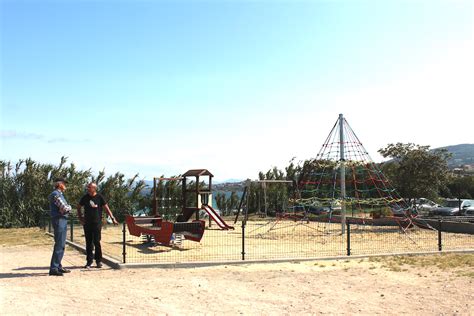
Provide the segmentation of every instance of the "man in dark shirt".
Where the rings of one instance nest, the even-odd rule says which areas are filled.
[[[94,259],[95,259],[98,268],[102,268],[102,254],[100,240],[101,240],[102,214],[103,208],[105,210],[112,220],[114,224],[118,224],[109,207],[104,197],[99,193],[97,193],[97,184],[92,182],[87,185],[87,193],[81,198],[77,207],[78,217],[84,228],[84,233],[86,241],[86,258],[87,260],[85,268],[90,268]],[[80,208],[84,207],[84,216],[82,213]],[[94,247],[95,249],[95,255],[94,252]]]

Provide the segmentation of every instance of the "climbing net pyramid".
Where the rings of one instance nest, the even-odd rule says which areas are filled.
[[[330,213],[345,209],[345,213],[355,216],[365,216],[369,213],[380,212],[378,214],[391,215],[393,209],[406,210],[408,206],[391,185],[380,169],[378,165],[373,162],[367,151],[346,120],[341,114],[330,132],[315,159],[305,162],[298,180],[299,195],[296,202],[306,210],[325,210]]]

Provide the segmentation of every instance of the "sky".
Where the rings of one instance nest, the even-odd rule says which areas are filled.
[[[375,162],[383,160],[377,151],[391,143],[412,143],[437,147],[474,142],[474,1],[404,0],[248,1],[230,0],[202,1],[192,0],[80,1],[0,0],[0,159],[13,162],[30,157],[38,162],[58,164],[62,155],[81,169],[104,170],[109,174],[121,172],[128,176],[138,173],[142,179],[182,174],[189,169],[204,168],[210,170],[217,180],[257,178],[259,172],[275,167],[284,168],[293,157],[298,161],[315,157],[340,114],[344,116]]]

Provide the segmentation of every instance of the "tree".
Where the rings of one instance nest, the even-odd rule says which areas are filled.
[[[134,213],[143,198],[141,192],[145,186],[144,182],[137,180],[138,175],[126,181],[123,174],[118,173],[105,179],[105,172],[101,171],[96,177],[92,176],[90,169],[85,171],[77,170],[74,164],[66,165],[67,157],[61,157],[60,165],[43,164],[36,162],[30,158],[23,160],[19,160],[15,165],[8,161],[0,161],[0,227],[28,227],[40,224],[42,217],[49,208],[48,196],[53,189],[53,180],[57,177],[65,177],[68,181],[67,189],[65,193],[67,200],[74,207],[85,192],[85,185],[92,180],[99,185],[99,192],[104,194],[117,218],[121,221],[126,213]]]
[[[472,199],[474,196],[474,176],[465,176],[453,176],[447,185],[446,197],[453,198],[459,198]]]
[[[225,212],[226,208],[226,197],[224,193],[220,192],[218,192],[215,196],[216,204],[217,208],[223,212]]]
[[[416,198],[423,197],[435,199],[442,188],[446,186],[450,176],[447,162],[451,155],[446,149],[434,150],[429,150],[430,146],[423,146],[410,143],[405,144],[401,143],[394,144],[390,144],[385,148],[378,151],[384,158],[390,158],[392,159],[382,165],[382,170],[389,180],[390,179],[393,185],[401,195],[409,200]]]
[[[237,193],[234,191],[232,191],[231,194],[230,199],[229,197],[228,210],[226,211],[232,211],[238,208],[239,200]]]

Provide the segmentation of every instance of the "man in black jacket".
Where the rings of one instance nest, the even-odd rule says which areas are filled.
[[[97,183],[92,182],[87,185],[87,193],[80,200],[77,209],[78,217],[84,228],[84,233],[86,241],[86,259],[87,259],[85,268],[91,268],[94,258],[98,269],[102,267],[102,252],[100,242],[101,238],[102,218],[103,208],[112,220],[114,224],[118,224],[109,207],[104,197],[99,193],[97,193]],[[80,208],[84,207],[84,216],[82,213]],[[94,247],[95,249],[95,255],[94,252]]]

